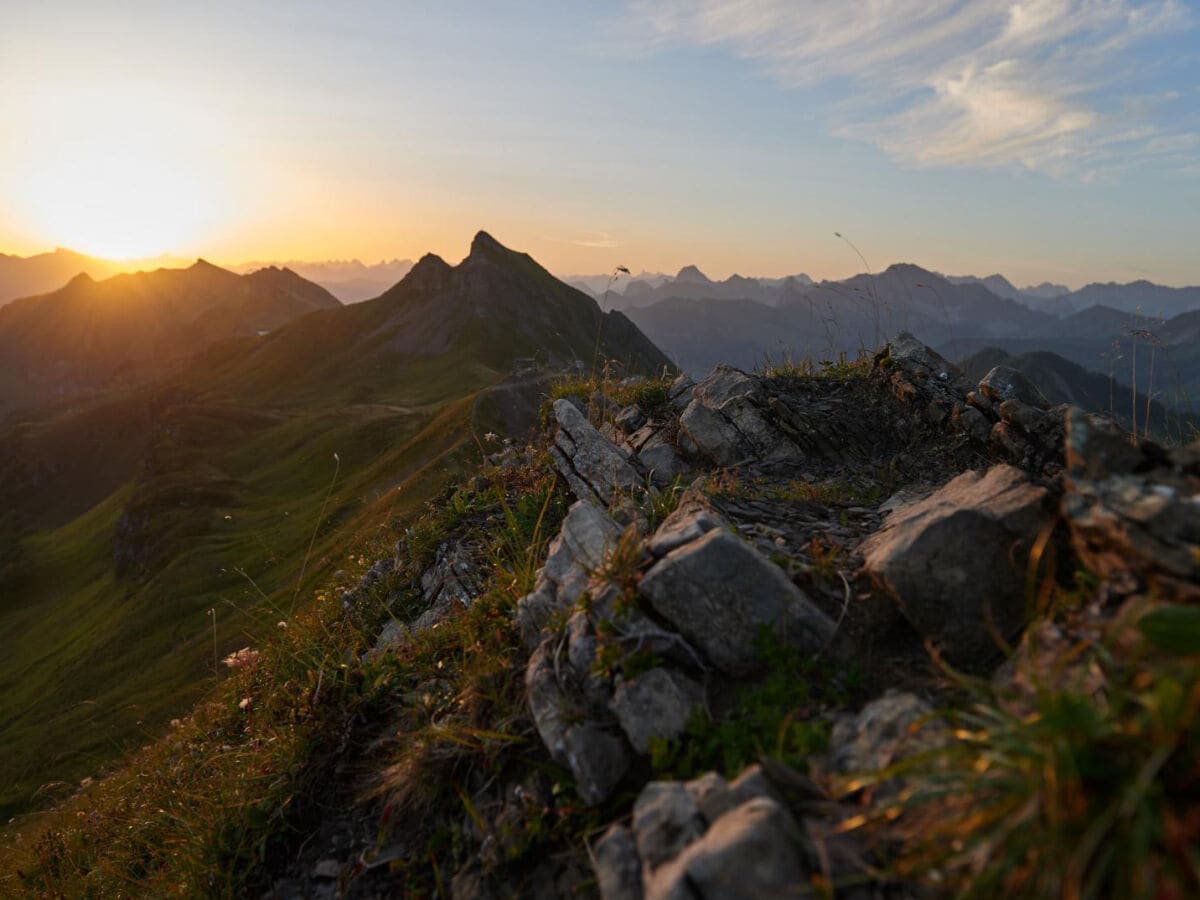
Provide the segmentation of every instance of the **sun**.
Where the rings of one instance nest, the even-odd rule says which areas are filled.
[[[128,86],[96,85],[47,91],[29,113],[31,126],[0,174],[5,213],[14,215],[22,230],[40,242],[114,260],[145,258],[195,248],[229,216],[229,166],[220,150],[223,134],[210,117],[198,115],[186,106],[153,96],[144,96]]]
[[[22,211],[31,229],[53,243],[91,255],[117,260],[154,256],[197,242],[219,208],[203,174],[169,153],[169,149],[137,141],[101,138],[80,143],[34,166],[19,188]]]

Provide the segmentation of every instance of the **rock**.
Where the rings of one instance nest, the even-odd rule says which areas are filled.
[[[637,431],[645,425],[647,420],[645,414],[635,405],[629,405],[620,410],[614,420],[614,425],[625,434],[630,435]]]
[[[1049,413],[1045,410],[1016,399],[1009,399],[1002,402],[998,408],[998,412],[1002,420],[1019,428],[1026,433],[1034,433],[1044,424],[1049,417]]]
[[[1017,400],[1030,406],[1044,410],[1049,409],[1050,403],[1035,384],[1021,372],[1009,366],[999,365],[989,371],[979,383],[979,392],[993,403],[1000,404],[1008,400]]]
[[[946,411],[964,402],[971,387],[961,370],[907,332],[902,332],[888,344],[887,353],[880,361],[888,363],[887,370],[893,393],[899,400],[917,405],[927,419],[931,402]]]
[[[685,374],[679,374],[668,389],[668,398],[671,406],[677,410],[681,411],[692,401],[694,389],[694,381]]]
[[[596,844],[593,853],[593,865],[602,900],[642,900],[641,860],[639,856],[635,839],[629,829],[619,824],[613,824]]]
[[[774,565],[744,541],[724,530],[713,530],[696,540],[670,551],[645,574],[639,588],[655,609],[721,670],[733,675],[751,674],[758,666],[757,653],[760,629],[770,629],[781,639],[811,653],[826,646],[834,631],[833,623]]]
[[[730,795],[735,805],[739,805],[751,799],[758,797],[769,797],[776,800],[781,800],[781,798],[760,764],[755,764],[746,768],[730,785]]]
[[[1168,451],[1147,442],[1132,448],[1125,437],[1079,410],[1072,410],[1067,419],[1067,488],[1061,507],[1069,526],[1072,546],[1088,569],[1112,581],[1129,574],[1152,587],[1161,597],[1189,602],[1200,602],[1200,481],[1194,471],[1200,444]]]
[[[987,443],[991,428],[991,422],[981,411],[971,406],[964,406],[959,409],[953,420],[958,428],[968,434],[978,443]]]
[[[592,719],[587,718],[588,706],[580,692],[559,681],[554,660],[557,638],[551,635],[535,650],[527,665],[525,679],[527,702],[537,730],[551,756],[559,763],[568,767],[574,776],[579,794],[588,805],[599,803],[608,797],[629,768],[631,755],[623,740]]]
[[[992,629],[1009,639],[1023,626],[1025,610],[1024,584],[1027,555],[1036,537],[1051,518],[1047,490],[1033,484],[1020,469],[1001,464],[986,473],[965,472],[922,501],[900,507],[887,518],[883,528],[869,537],[859,548],[869,578],[896,601],[906,618],[922,634],[938,643],[949,660],[960,665],[981,665],[999,653]]]
[[[692,400],[680,416],[680,445],[694,453],[712,459],[717,465],[730,466],[752,459],[767,461],[797,460],[803,455],[797,446],[789,440],[773,421],[765,391],[758,380],[736,369],[719,365],[705,380],[695,386]]]
[[[518,601],[517,622],[527,646],[535,646],[543,628],[555,612],[565,611],[572,607],[587,588],[592,573],[602,562],[607,552],[620,537],[621,528],[604,510],[594,503],[580,500],[570,507],[558,534],[550,544],[545,565],[539,572],[534,592]]]
[[[341,871],[341,864],[335,859],[328,858],[320,860],[314,867],[312,873],[314,878],[321,879],[335,879],[339,878]]]
[[[697,539],[710,531],[722,528],[728,530],[730,526],[714,508],[702,490],[693,485],[683,493],[676,508],[662,523],[648,543],[648,550],[656,557],[660,557],[681,546]]]
[[[635,803],[633,811],[633,826],[640,858],[647,871],[651,871],[672,858],[704,832],[704,824],[694,798],[680,781],[658,781],[646,784]]]
[[[701,898],[705,900],[732,900],[801,896],[809,884],[803,863],[803,838],[799,826],[782,806],[770,798],[760,797],[748,801],[717,819],[702,838],[692,843],[673,861],[662,867],[649,879],[645,896],[650,900],[657,898]]]
[[[580,411],[566,399],[561,398],[552,405],[559,429],[555,439],[557,465],[579,499],[597,499],[606,505],[618,494],[631,491],[641,485],[641,479],[622,453],[611,443],[603,438]]]
[[[634,750],[642,754],[649,754],[651,741],[656,738],[671,739],[682,735],[695,709],[704,709],[705,695],[703,687],[684,675],[669,669],[658,667],[642,673],[631,679],[621,681],[614,692],[611,708]]]
[[[716,772],[709,772],[686,783],[685,787],[692,796],[701,815],[705,822],[710,824],[722,815],[738,805],[726,779]]]
[[[649,474],[653,484],[658,487],[665,487],[671,484],[683,471],[683,465],[674,449],[668,444],[659,444],[642,450],[638,454],[638,459]]]
[[[937,745],[945,737],[945,728],[938,721],[931,721],[932,709],[927,703],[911,693],[889,690],[882,696],[870,702],[855,716],[846,716],[835,723],[830,737],[829,758],[832,769],[843,774],[873,773],[884,769],[905,757]]]

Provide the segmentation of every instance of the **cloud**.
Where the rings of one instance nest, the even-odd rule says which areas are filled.
[[[557,242],[590,249],[613,249],[621,246],[620,242],[607,233],[601,232],[597,233],[588,233],[577,239],[552,239]]]
[[[1192,25],[1192,14],[1176,0],[738,0],[632,0],[629,10],[636,30],[653,47],[676,44],[723,48],[753,63],[784,87],[801,89],[831,84],[848,98],[828,104],[827,113],[833,133],[872,142],[903,162],[918,166],[1014,167],[1056,173],[1085,172],[1145,153],[1156,155],[1152,142],[1184,136],[1165,116],[1145,118],[1142,138],[1128,138],[1133,97],[1122,93],[1137,65],[1133,45]]]

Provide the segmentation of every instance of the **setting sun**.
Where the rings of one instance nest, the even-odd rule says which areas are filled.
[[[155,99],[94,87],[88,90],[56,91],[40,106],[40,127],[30,133],[14,165],[7,172],[6,196],[12,210],[42,242],[116,260],[154,256],[198,243],[210,235],[227,211],[225,167],[217,154],[206,150],[194,118],[175,108],[162,109]]]

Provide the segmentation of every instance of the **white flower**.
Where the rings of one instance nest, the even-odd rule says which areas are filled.
[[[245,697],[240,701],[238,705],[240,709],[244,711],[248,709],[251,704],[251,700],[249,697]]]
[[[259,656],[259,651],[245,647],[224,658],[223,664],[232,669],[239,669],[246,668],[254,664],[257,660]]]
[[[484,441],[491,443],[495,443],[499,440],[499,436],[494,432],[488,431],[484,436]]]

